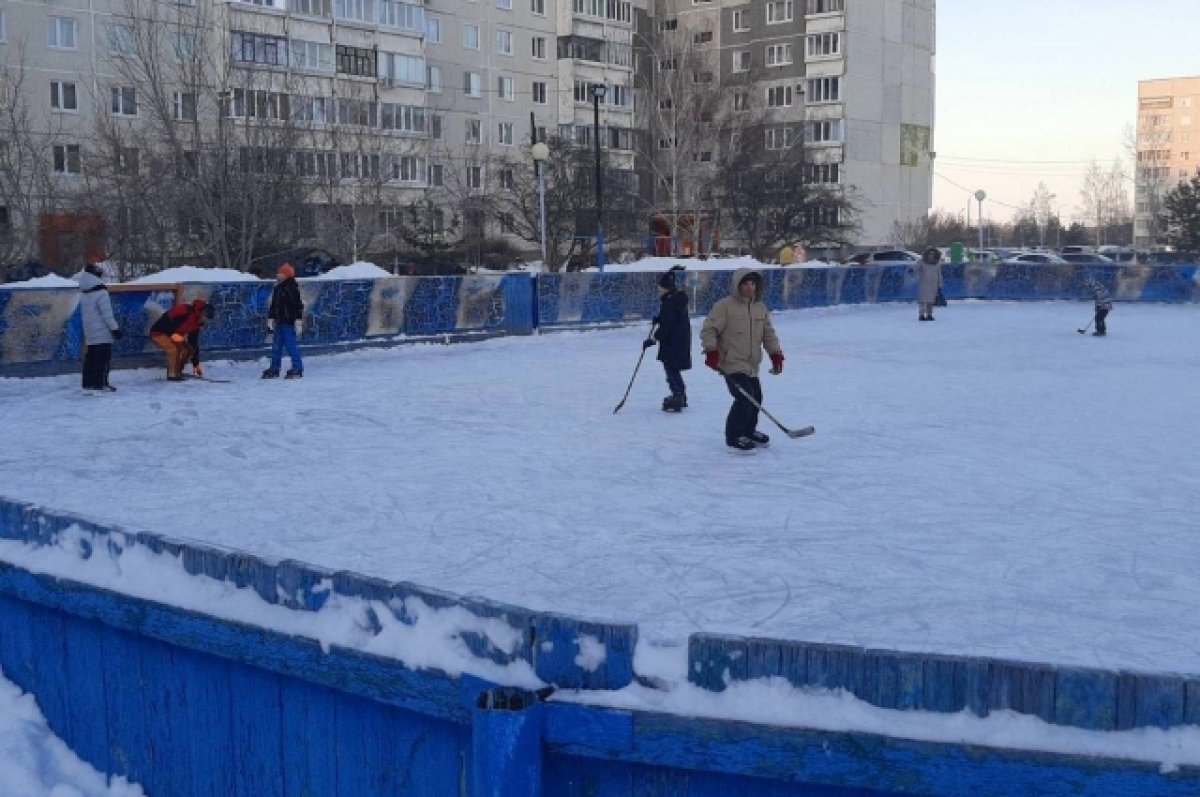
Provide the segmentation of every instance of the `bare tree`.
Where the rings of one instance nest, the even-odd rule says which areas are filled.
[[[1082,216],[1095,222],[1095,244],[1102,245],[1114,235],[1120,236],[1124,228],[1130,225],[1132,217],[1130,211],[1128,193],[1124,184],[1128,178],[1123,164],[1116,160],[1107,171],[1094,160],[1084,174],[1080,191]]]

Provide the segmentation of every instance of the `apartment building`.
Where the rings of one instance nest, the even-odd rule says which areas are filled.
[[[1140,81],[1138,87],[1138,110],[1136,140],[1136,154],[1134,244],[1137,249],[1147,249],[1159,243],[1160,226],[1157,217],[1161,211],[1163,198],[1180,183],[1193,177],[1200,168],[1200,76]]]
[[[4,66],[0,103],[23,102],[28,114],[20,123],[42,136],[44,182],[41,202],[21,202],[0,190],[0,232],[17,224],[39,226],[47,209],[68,210],[89,175],[88,149],[115,153],[117,173],[141,175],[149,191],[156,186],[152,137],[171,138],[175,159],[193,163],[215,141],[230,142],[243,169],[280,172],[298,186],[305,210],[297,212],[293,239],[317,242],[350,236],[341,249],[368,252],[397,247],[404,207],[422,200],[453,205],[485,235],[505,235],[506,221],[488,213],[488,191],[503,190],[512,178],[496,159],[524,157],[521,147],[535,137],[577,147],[600,147],[605,153],[605,186],[612,196],[642,194],[653,207],[655,183],[643,168],[663,141],[647,141],[646,105],[639,97],[639,70],[668,67],[638,58],[680,35],[715,61],[698,79],[730,85],[750,80],[778,126],[771,139],[778,147],[804,141],[813,181],[855,189],[864,244],[887,243],[894,223],[924,215],[931,204],[934,0],[258,0],[59,0],[55,5],[13,0],[0,3],[0,61]],[[720,154],[715,147],[694,157],[719,169]]]

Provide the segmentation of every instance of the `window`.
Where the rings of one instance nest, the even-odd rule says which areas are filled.
[[[424,60],[419,57],[386,52],[379,52],[378,57],[379,70],[377,75],[389,85],[404,84],[419,86],[423,84],[426,73]]]
[[[534,104],[547,104],[547,83],[536,81],[532,83],[532,100]]]
[[[334,15],[340,19],[373,24],[377,21],[376,0],[334,0]]]
[[[677,30],[678,26],[678,19],[668,19],[660,21],[658,26],[659,32],[668,32]]]
[[[173,119],[180,121],[196,121],[197,117],[197,94],[188,92],[174,92],[173,97]]]
[[[840,77],[825,77],[809,79],[807,83],[806,97],[808,103],[818,103],[837,102],[841,100],[840,89]]]
[[[675,138],[663,137],[658,140],[658,148],[661,150],[667,150],[672,149],[675,145]]]
[[[8,230],[11,226],[10,212],[7,206],[0,206],[0,230]]]
[[[745,72],[750,70],[752,61],[751,60],[751,52],[743,50],[744,51],[736,51],[732,53],[732,72]]]
[[[52,109],[62,111],[77,111],[78,107],[76,86],[75,82],[51,81],[50,86],[50,100]]]
[[[321,17],[331,17],[331,4],[330,0],[289,0],[288,6],[291,11],[296,14]]]
[[[432,115],[428,117],[429,129],[429,134],[432,139],[439,140],[442,138],[442,117],[439,115]]]
[[[749,107],[749,95],[744,92],[739,92],[734,95],[734,110],[747,110]]]
[[[426,128],[425,123],[425,109],[420,106],[401,105],[392,103],[382,103],[380,110],[380,129],[411,133],[424,133]]]
[[[658,106],[660,110],[672,110],[674,107],[673,98],[667,97],[669,98],[661,98],[659,101]]]
[[[231,33],[231,56],[234,61],[270,65],[287,66],[287,42],[285,38],[281,37],[235,31]]]
[[[627,0],[573,0],[573,9],[575,14],[595,17],[618,22],[630,23],[632,19],[632,4]]]
[[[396,2],[396,0],[378,0],[378,22],[382,26],[407,30],[417,34],[424,34],[426,29],[424,6],[406,2]]]
[[[235,89],[233,93],[233,103],[229,111],[229,115],[236,118],[250,118],[280,120],[291,118],[289,102],[289,95],[263,90],[253,90]]]
[[[378,108],[375,102],[359,100],[339,99],[337,103],[337,123],[345,125],[364,127],[377,127],[378,117]]]
[[[430,186],[444,186],[444,168],[443,164],[430,164],[428,168],[428,179],[427,181]]]
[[[466,172],[467,187],[470,189],[482,189],[482,166],[468,166]]]
[[[498,78],[498,94],[500,99],[510,101],[515,100],[515,85],[514,78],[502,76]]]
[[[371,77],[376,76],[377,66],[376,54],[374,50],[343,45],[336,45],[335,49],[336,65],[336,72],[341,74]]]
[[[767,150],[780,150],[790,148],[795,142],[795,131],[789,127],[781,128],[770,128],[766,130],[765,145]]]
[[[499,170],[499,183],[501,188],[508,190],[513,190],[515,185],[514,173],[512,168],[503,168]]]
[[[767,89],[767,103],[768,107],[776,108],[783,107],[790,107],[792,103],[793,90],[791,86],[775,86]]]
[[[844,11],[844,0],[806,0],[806,15],[813,15],[829,13],[839,13]]]
[[[500,122],[498,125],[498,137],[497,144],[511,147],[513,143],[513,123]]]
[[[441,43],[440,20],[438,17],[430,16],[426,16],[426,43],[431,44],[436,44]]]
[[[693,38],[693,42],[695,45],[699,45],[713,42],[713,35],[712,31],[702,31],[694,34]]]
[[[503,9],[512,10],[512,0],[496,0],[496,4],[498,8]]]
[[[767,46],[766,51],[766,65],[769,67],[789,65],[793,63],[792,44],[777,44]]]
[[[840,143],[842,139],[842,120],[823,120],[809,123],[806,129],[806,138],[809,142],[818,143]]]
[[[609,86],[606,94],[605,101],[608,106],[618,108],[633,108],[633,93],[630,87],[626,85],[615,84]]]
[[[48,44],[49,48],[74,50],[77,46],[77,21],[72,18],[51,16],[48,20]]]
[[[807,37],[807,57],[811,59],[833,57],[841,55],[839,32],[830,32],[828,33],[812,34]]]
[[[504,29],[499,29],[495,31],[496,49],[497,53],[505,55],[513,55],[512,44],[512,32]]]
[[[132,26],[119,24],[112,24],[107,27],[109,51],[112,55],[133,56],[136,52],[136,45],[135,32]]]
[[[766,3],[766,22],[768,25],[775,24],[779,24],[793,21],[793,0],[773,0]]]
[[[0,42],[6,41],[6,35],[5,16],[4,9],[0,8]],[[3,208],[4,215],[3,216],[4,222],[0,226],[5,226],[7,223],[7,208]]]
[[[538,15],[545,15],[545,0],[531,0],[530,7],[531,12]]]
[[[475,144],[481,143],[481,121],[478,119],[467,119],[465,129],[465,142]]]
[[[659,71],[673,71],[678,69],[679,59],[677,58],[672,58],[659,60],[658,65]]]
[[[693,83],[700,84],[705,84],[713,82],[713,72],[694,72],[692,76],[693,78]]]
[[[531,54],[534,59],[541,60],[546,60],[546,41],[545,37],[540,37],[536,36],[531,39]]]
[[[749,10],[738,10],[732,12],[732,28],[734,32],[742,32],[750,30]]]
[[[334,120],[335,112],[332,98],[316,97],[307,97],[293,95],[290,99],[292,116],[294,120],[319,124],[327,124]]]
[[[172,54],[176,63],[187,63],[195,60],[197,51],[196,46],[196,34],[189,32],[179,32],[174,38],[172,42]]]
[[[290,41],[292,65],[299,69],[329,74],[334,73],[334,50],[333,45],[294,39]]]
[[[58,174],[69,174],[76,175],[81,174],[81,150],[79,145],[54,145],[52,149],[53,163],[53,171]]]
[[[467,97],[480,97],[482,93],[482,81],[480,73],[470,72],[464,72],[463,92]]]
[[[138,167],[139,161],[138,148],[118,147],[116,151],[115,167],[118,174],[129,176],[136,176],[139,170]]]
[[[480,30],[478,26],[474,25],[464,25],[462,31],[462,43],[464,48],[474,50],[480,50]]]
[[[431,93],[442,93],[443,88],[441,68],[436,66],[427,66],[426,73],[426,90]]]
[[[392,160],[390,179],[405,182],[420,182],[427,176],[423,157],[411,156],[397,156]]]

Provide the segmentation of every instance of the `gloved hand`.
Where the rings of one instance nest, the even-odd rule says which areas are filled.
[[[203,365],[197,364],[192,366],[192,375],[198,377],[203,377],[204,373]]]
[[[719,370],[719,350],[710,350],[705,352],[705,362],[706,366],[714,370]]]
[[[657,315],[651,319],[652,323],[652,326],[656,326],[660,324],[660,317]]]
[[[304,325],[302,320],[297,320],[294,325],[295,332],[297,337],[302,336],[303,332]]]
[[[183,344],[185,339],[183,335],[178,333],[175,333],[170,336],[170,338],[173,342],[177,344]]]
[[[111,335],[114,341],[122,339],[124,333],[120,329],[116,329],[111,331]]]
[[[784,360],[785,359],[782,351],[769,354],[772,365],[770,372],[773,375],[778,375],[782,373]]]
[[[267,319],[267,325],[268,331],[273,333],[276,328],[276,324],[274,319]]]
[[[656,342],[653,338],[649,338],[649,337],[642,342],[642,349],[645,350],[650,348],[654,346]]]

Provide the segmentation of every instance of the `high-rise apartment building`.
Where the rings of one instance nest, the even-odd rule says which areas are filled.
[[[245,0],[63,0],[53,5],[0,2],[0,250],[0,260],[18,257],[17,228],[44,251],[55,230],[104,229],[105,247],[112,252],[115,237],[127,252],[188,252],[188,240],[234,242],[257,254],[285,241],[333,242],[351,256],[403,248],[406,228],[475,227],[480,235],[500,236],[510,228],[488,199],[513,181],[503,161],[521,157],[533,138],[581,148],[602,148],[611,202],[638,194],[646,203],[634,213],[662,208],[665,177],[653,164],[680,143],[649,120],[667,99],[643,95],[661,72],[682,68],[667,42],[685,39],[688,53],[702,55],[712,66],[688,73],[692,82],[749,91],[773,122],[768,147],[804,146],[812,181],[853,189],[863,245],[889,243],[894,223],[924,216],[931,203],[935,0]],[[723,152],[715,141],[690,145],[689,159],[720,170]],[[227,191],[239,174],[279,175],[275,183]],[[191,187],[191,198],[168,195],[167,186]],[[235,196],[237,206],[212,204],[220,192]],[[432,209],[426,217],[406,210],[419,203]]]
[[[1136,163],[1134,241],[1136,248],[1147,249],[1159,243],[1160,225],[1158,218],[1164,197],[1180,183],[1194,176],[1200,168],[1200,76],[1193,77],[1149,80],[1138,82],[1138,116],[1136,138]]]

